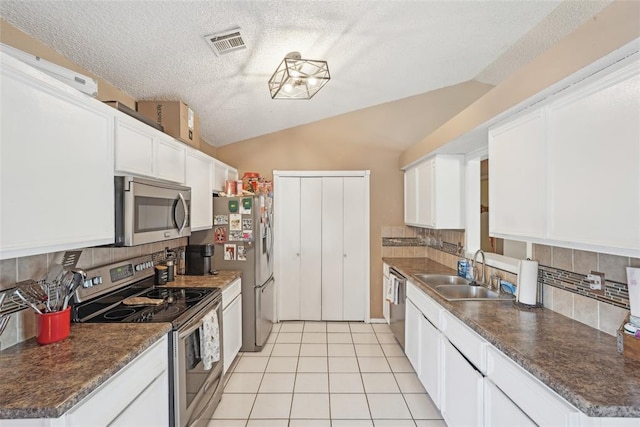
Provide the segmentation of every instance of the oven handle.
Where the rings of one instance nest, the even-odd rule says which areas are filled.
[[[187,336],[194,332],[194,331],[202,326],[203,322],[204,314],[203,315],[200,319],[196,324],[191,326],[185,330],[179,332],[178,337],[180,339],[182,339]],[[221,303],[218,303],[212,311],[216,311],[217,312],[221,305]]]
[[[188,208],[186,201],[182,193],[178,193],[178,196],[182,204],[185,214],[183,222],[180,228],[179,229],[179,234],[183,234],[182,233],[186,226],[188,219],[189,215]]]

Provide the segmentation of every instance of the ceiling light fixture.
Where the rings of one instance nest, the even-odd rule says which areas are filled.
[[[269,80],[269,87],[272,99],[311,99],[330,79],[327,61],[302,59],[299,52],[292,52],[287,54]]]

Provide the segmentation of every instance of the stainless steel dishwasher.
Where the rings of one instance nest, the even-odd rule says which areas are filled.
[[[406,290],[406,278],[396,270],[391,267],[389,274],[389,288],[390,310],[390,327],[396,339],[403,349],[405,344],[405,312]]]

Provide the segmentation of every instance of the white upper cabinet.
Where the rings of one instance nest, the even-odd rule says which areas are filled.
[[[183,184],[185,180],[185,160],[186,146],[182,143],[159,131],[131,117],[116,111],[116,131],[115,154],[115,172],[121,174],[129,174],[154,178],[175,182]]]
[[[213,182],[213,189],[217,192],[224,192],[225,188],[226,180],[238,180],[238,170],[218,160],[214,159]]]
[[[405,224],[420,227],[443,229],[464,229],[463,193],[464,179],[464,156],[458,155],[437,155],[410,167],[405,170]]]
[[[548,237],[552,239],[619,248],[628,248],[640,251],[640,61],[635,63],[550,105],[548,109],[549,125],[548,153],[549,157],[549,198],[550,218]]]
[[[155,163],[157,167],[157,178],[178,183],[185,183],[185,158],[187,146],[170,137],[163,136],[156,138]]]
[[[154,136],[147,130],[147,126],[141,126],[140,122],[132,118],[128,118],[123,115],[116,118],[116,148],[115,167],[116,171],[126,172],[142,176],[155,177],[154,156]]]
[[[186,156],[186,176],[185,185],[191,188],[191,231],[197,231],[209,229],[213,226],[213,208],[212,189],[213,191],[212,179],[213,159],[207,155],[197,150],[187,147]]]
[[[531,237],[544,237],[546,230],[546,176],[545,121],[544,112],[539,110],[490,129],[489,134],[489,217],[491,234],[496,235]]]
[[[546,104],[527,114],[497,125],[489,130],[490,233],[495,236],[635,257],[640,256],[640,141],[640,60],[612,66],[618,68],[603,71],[547,100]]]
[[[2,121],[0,128],[1,155],[0,160],[0,259],[113,243],[114,239],[113,135],[113,117],[111,108],[7,55],[0,53],[1,95],[0,114]]]

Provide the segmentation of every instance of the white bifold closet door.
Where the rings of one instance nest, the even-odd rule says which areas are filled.
[[[348,320],[361,321],[365,319],[368,264],[368,189],[367,180],[361,176],[277,176],[275,206],[277,229],[276,242],[278,246],[277,273],[279,309],[279,320]]]
[[[363,235],[369,230],[364,230],[366,202],[365,197],[364,179],[360,177],[322,177],[322,320],[364,320],[364,310],[365,252]]]

